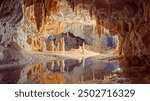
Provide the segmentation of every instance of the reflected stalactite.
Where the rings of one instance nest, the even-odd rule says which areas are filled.
[[[49,61],[48,63],[47,61],[47,66],[48,70],[53,70],[54,68],[54,64],[55,66],[54,61]]]
[[[84,69],[85,65],[85,58],[83,56],[82,62],[82,66]]]
[[[82,75],[81,78],[81,83],[85,82],[84,81],[84,75]]]
[[[64,72],[65,70],[65,60],[61,60],[60,63],[60,68],[61,72]]]
[[[92,75],[92,79],[95,80],[95,74],[93,70]]]
[[[29,70],[27,74],[28,81],[29,83],[32,82],[30,83],[43,84],[60,84],[64,83],[64,76],[62,74],[54,73],[51,74],[50,72],[50,74],[46,72],[46,70],[44,64],[34,64],[36,65],[32,65],[30,70]]]

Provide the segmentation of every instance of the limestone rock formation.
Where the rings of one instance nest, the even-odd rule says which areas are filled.
[[[9,50],[9,46],[13,44],[14,45],[21,48],[21,49],[18,48],[14,50],[16,53],[21,50],[24,45],[17,43],[22,43],[26,44],[28,42],[32,46],[36,49],[34,50],[43,51],[44,44],[40,42],[44,41],[44,37],[37,37],[33,38],[29,37],[28,38],[27,42],[21,41],[22,40],[17,41],[19,37],[13,34],[19,35],[20,31],[23,31],[21,35],[26,34],[26,35],[39,34],[49,33],[50,34],[58,34],[65,31],[67,27],[71,25],[72,23],[77,22],[75,25],[85,25],[87,24],[91,26],[96,26],[97,31],[100,37],[105,31],[107,29],[111,35],[118,35],[119,37],[120,45],[119,50],[119,54],[124,54],[126,61],[131,65],[146,65],[150,64],[150,33],[149,35],[150,29],[149,30],[150,20],[150,0],[32,0],[2,0],[0,3],[0,24],[5,30],[0,29],[0,45],[3,49]],[[11,57],[11,53],[7,51],[8,54],[3,56],[5,58],[9,53]],[[10,40],[7,43],[6,40]],[[60,12],[57,14],[55,13]],[[11,59],[14,60],[14,58]],[[30,41],[33,40],[35,41]]]

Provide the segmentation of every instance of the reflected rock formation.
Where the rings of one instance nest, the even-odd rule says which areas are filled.
[[[24,79],[22,78],[21,77],[19,82],[23,83],[23,82],[25,83],[41,84],[60,84],[64,83],[64,78],[63,74],[59,73],[55,73],[49,72],[46,70],[46,68],[43,63],[39,64],[35,64],[28,67],[29,69],[30,70],[26,70],[26,69],[22,71],[22,76],[26,77],[27,78],[23,80],[25,81],[21,82],[21,79]],[[23,74],[26,72],[28,74]]]

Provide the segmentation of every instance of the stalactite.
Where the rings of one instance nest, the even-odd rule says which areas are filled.
[[[72,9],[74,13],[75,7],[75,5],[73,1],[72,5]]]
[[[122,19],[120,22],[121,31],[120,29],[120,34],[123,34],[124,32],[124,23]]]
[[[92,20],[92,13],[93,15],[92,9],[93,11],[93,7],[92,5],[89,9],[89,13]]]
[[[84,10],[84,5],[85,1],[83,0],[82,1],[82,5]]]
[[[112,5],[109,4],[108,7],[109,7],[108,10],[108,14],[111,15],[112,11]]]
[[[149,8],[147,7],[150,6],[145,3],[147,2],[143,2],[143,10],[144,10],[143,14],[145,22],[147,22],[148,18],[148,12]]]
[[[93,12],[92,13],[93,9],[93,8],[95,1],[96,0],[93,0],[89,7],[89,13],[92,20]]]
[[[37,26],[38,31],[40,31],[40,27],[42,26],[42,12],[43,14],[42,8],[42,4],[40,3],[35,3],[34,6],[34,13],[35,19]]]
[[[26,17],[25,12],[26,12],[26,8],[23,1],[22,2],[22,7],[23,11],[22,9],[23,15],[23,17]]]
[[[96,21],[97,31],[99,35],[100,38],[101,36],[101,32],[102,34],[101,30],[101,26],[100,19],[98,18],[96,18]]]
[[[77,17],[78,10],[78,6],[76,6],[75,9],[75,14]]]
[[[40,27],[42,27],[42,22],[46,22],[47,17],[51,15],[52,14],[57,13],[59,9],[58,4],[56,0],[41,0],[39,1],[35,0],[37,1],[33,0],[29,1],[31,0],[24,0],[23,2],[26,10],[27,7],[32,7],[34,4],[34,11],[33,9],[34,12],[35,20],[37,27],[38,31],[40,31]],[[31,15],[33,14],[28,14]]]

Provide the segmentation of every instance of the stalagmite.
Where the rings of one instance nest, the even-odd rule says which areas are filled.
[[[60,40],[60,44],[59,51],[60,51],[64,52],[65,50],[65,45],[64,38],[63,36]]]
[[[82,53],[85,53],[85,43],[83,41],[82,49]]]
[[[59,40],[56,47],[55,45],[55,51],[59,51],[60,44]]]
[[[80,64],[82,62],[82,58],[80,58],[78,60]]]
[[[42,43],[43,41],[43,51],[46,51],[46,42],[44,41],[44,37]]]
[[[53,52],[54,52],[54,47],[55,49],[54,42],[53,41],[49,41],[48,44],[47,50]]]

